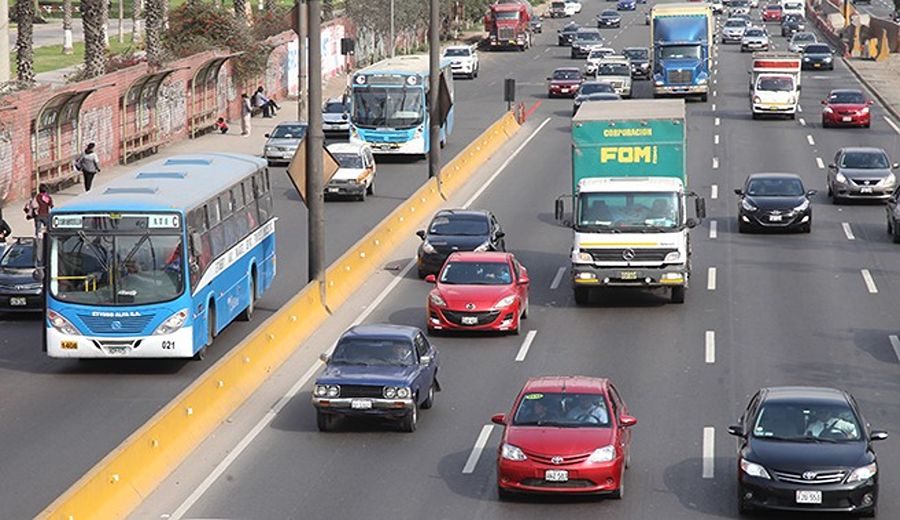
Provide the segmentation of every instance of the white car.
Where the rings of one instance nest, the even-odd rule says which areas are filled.
[[[712,10],[714,14],[720,14],[724,12],[724,8],[722,0],[709,0],[709,5]]]
[[[806,45],[816,43],[818,43],[816,35],[810,32],[798,32],[793,35],[789,41],[788,46],[789,51],[797,53],[802,52]]]
[[[601,60],[616,53],[615,49],[604,47],[596,47],[591,49],[586,60],[584,71],[586,76],[595,75],[600,61]]]
[[[741,18],[729,18],[724,25],[721,32],[721,37],[722,43],[741,43],[744,33],[748,26],[745,20]]]
[[[782,3],[783,12],[783,16],[791,14],[795,14],[800,16],[801,18],[805,18],[805,6],[803,2],[797,1],[786,1]]]
[[[582,11],[582,4],[580,1],[572,0],[565,0],[565,10],[566,16],[574,16]]]
[[[444,57],[450,60],[452,73],[455,75],[461,75],[473,79],[478,76],[479,68],[479,61],[477,52],[472,46],[464,45],[459,45],[455,46],[450,46],[445,49],[443,53]]]
[[[764,28],[758,27],[749,27],[744,33],[741,43],[741,51],[765,51],[769,50],[770,43],[769,38]]]
[[[322,113],[323,119],[323,131],[327,134],[348,134],[350,129],[349,120],[349,102],[342,98],[333,98],[326,101],[323,105]]]
[[[617,55],[607,57],[599,61],[595,80],[607,83],[612,86],[616,93],[625,98],[630,98],[632,94],[632,88],[631,65],[630,61],[626,56]]]
[[[339,169],[329,181],[325,188],[325,194],[326,198],[337,197],[350,197],[365,202],[366,196],[374,193],[376,170],[376,165],[371,148],[366,144],[341,142],[328,145],[327,150],[339,165]]]

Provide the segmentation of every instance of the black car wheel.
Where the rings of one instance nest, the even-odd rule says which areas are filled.
[[[751,227],[746,223],[742,221],[739,221],[738,229],[739,233],[748,233],[751,231]]]
[[[809,222],[799,227],[800,228],[800,232],[805,233],[811,233],[811,222]]]
[[[327,432],[332,430],[333,428],[334,417],[328,414],[322,413],[324,412],[317,411],[317,427],[320,432]]]
[[[510,491],[506,490],[503,488],[498,486],[497,490],[498,492],[498,499],[502,501],[505,501],[510,500],[515,496]]]
[[[400,420],[400,430],[407,433],[411,433],[415,432],[417,426],[418,412],[418,404],[414,403],[411,411],[405,416]]]
[[[434,380],[429,388],[428,393],[426,400],[422,402],[421,407],[423,409],[428,409],[432,408],[434,402],[435,390],[435,383]]]
[[[893,243],[900,243],[900,229],[898,229],[897,223],[893,223],[891,231],[892,239]]]
[[[574,291],[575,304],[581,306],[589,304],[591,291],[590,288],[582,287],[576,287]]]
[[[686,288],[683,286],[672,287],[670,298],[670,302],[677,304],[682,304],[685,302],[686,292]]]

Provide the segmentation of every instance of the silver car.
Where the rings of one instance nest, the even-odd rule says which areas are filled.
[[[721,39],[723,43],[740,43],[748,26],[746,21],[740,18],[730,18],[726,21],[721,33]]]
[[[802,52],[806,45],[811,44],[818,43],[816,35],[811,32],[796,32],[791,38],[788,45],[789,51],[797,53]]]
[[[349,122],[349,103],[345,102],[342,98],[333,98],[325,102],[322,109],[323,125],[323,132],[330,134],[349,134],[350,127]]]
[[[769,50],[769,38],[765,30],[758,27],[751,27],[745,31],[744,35],[741,41],[741,51],[764,51]]]
[[[844,148],[838,151],[833,162],[829,166],[827,180],[828,192],[835,204],[846,199],[884,200],[890,197],[897,185],[897,180],[893,170],[897,169],[899,165],[891,162],[886,152],[879,148]]]
[[[308,127],[306,123],[296,122],[283,122],[279,124],[273,129],[271,133],[265,134],[267,140],[264,146],[263,157],[268,161],[269,165],[284,164],[289,164],[293,157],[302,139],[306,136]]]

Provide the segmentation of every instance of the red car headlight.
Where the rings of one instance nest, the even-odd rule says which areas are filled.
[[[439,293],[435,292],[431,292],[429,295],[429,299],[432,304],[439,307],[444,307],[447,305],[446,302]]]

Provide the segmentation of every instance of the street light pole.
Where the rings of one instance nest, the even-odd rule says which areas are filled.
[[[308,11],[309,63],[309,97],[308,104],[309,112],[306,142],[306,191],[308,211],[308,271],[309,281],[319,281],[320,292],[324,303],[325,261],[323,170],[323,156],[324,136],[321,117],[313,111],[322,105],[322,64],[321,41],[321,0],[307,0]]]
[[[298,0],[298,62],[299,76],[298,99],[298,112],[297,117],[300,122],[306,120],[307,93],[308,75],[308,63],[306,58],[307,52],[307,39],[308,35],[307,10],[306,2],[303,0]]]
[[[429,47],[429,90],[428,97],[429,119],[429,177],[437,177],[439,187],[441,182],[440,175],[440,129],[441,125],[439,101],[440,79],[440,66],[439,62],[440,44],[439,31],[440,33],[439,0],[430,0]]]

